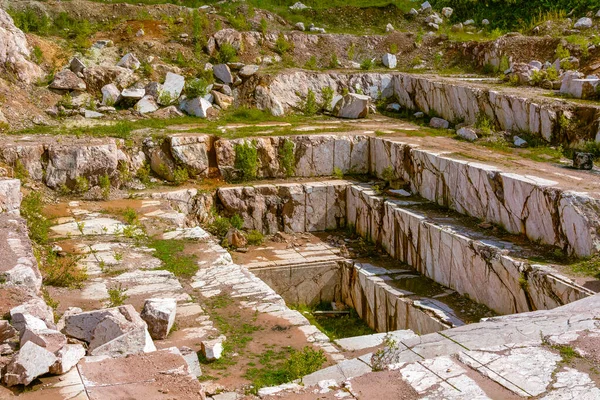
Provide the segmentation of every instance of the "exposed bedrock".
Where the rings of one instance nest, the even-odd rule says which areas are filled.
[[[374,99],[393,98],[402,106],[412,110],[439,116],[454,123],[465,122],[474,124],[480,115],[486,115],[499,129],[516,132],[527,132],[537,135],[554,144],[567,144],[582,140],[595,140],[600,130],[600,107],[544,98],[541,93],[533,91],[527,96],[471,82],[420,75],[414,75],[402,73],[323,73],[293,70],[262,78],[258,84],[254,81],[247,84],[255,84],[253,100],[255,106],[261,109],[270,110],[273,116],[300,109],[310,89],[314,92],[320,102],[322,89],[328,87],[341,94],[343,90],[364,93]]]
[[[92,139],[84,143],[74,139],[73,143],[52,144],[49,137],[41,137],[39,142],[31,142],[24,139],[11,141],[0,147],[0,159],[13,166],[19,161],[27,171],[31,179],[42,180],[51,188],[74,187],[78,177],[85,177],[92,185],[97,184],[102,176],[108,175],[114,185],[119,185],[123,170],[133,176],[144,163],[148,163],[157,175],[170,180],[180,170],[187,170],[191,175],[204,176],[219,174],[227,179],[238,179],[241,171],[236,165],[236,154],[240,145],[255,146],[257,153],[257,178],[309,177],[330,176],[339,170],[343,173],[372,174],[381,177],[384,171],[391,169],[398,178],[410,183],[412,192],[449,209],[501,226],[510,233],[522,234],[532,240],[559,247],[572,255],[588,257],[600,250],[600,201],[584,193],[563,190],[554,181],[502,171],[498,167],[451,158],[439,152],[422,149],[415,145],[372,136],[308,135],[238,139],[216,139],[210,135],[176,134],[155,143],[152,139],[145,140],[144,149],[126,147],[122,141],[113,139]],[[282,216],[274,222],[264,222],[270,226],[283,228]],[[13,204],[16,196],[8,196],[6,202]],[[0,185],[10,185],[10,181],[0,181]],[[195,202],[191,198],[186,200],[188,205]]]
[[[577,256],[589,256],[600,249],[600,201],[582,193],[560,190],[553,181],[505,172],[493,166],[453,159],[431,151],[421,150],[412,145],[373,137],[370,142],[371,146],[371,172],[379,177],[386,168],[392,167],[396,176],[410,183],[412,190],[428,200],[461,213],[500,225],[509,232],[524,235],[532,240],[560,247]]]
[[[557,273],[550,268],[515,259],[503,253],[502,249],[490,243],[472,239],[449,227],[440,225],[428,220],[427,216],[404,208],[375,194],[370,188],[355,185],[347,188],[347,221],[357,232],[383,247],[390,256],[410,265],[424,275],[445,286],[449,287],[502,314],[509,314],[540,309],[550,309],[586,297],[592,293]]]

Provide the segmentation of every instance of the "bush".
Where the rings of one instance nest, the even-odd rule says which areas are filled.
[[[240,179],[243,181],[252,180],[256,179],[258,172],[258,152],[256,146],[255,141],[250,142],[245,141],[241,144],[235,144],[235,157],[234,168],[238,171]]]
[[[81,194],[86,193],[89,189],[90,187],[89,182],[87,178],[83,176],[76,177],[74,191],[77,193]]]
[[[294,144],[291,140],[285,139],[283,144],[279,150],[279,161],[282,168],[285,172],[286,177],[292,177],[295,172],[295,163]]]
[[[185,95],[189,98],[204,97],[208,92],[208,88],[209,84],[207,80],[203,78],[197,78],[187,82],[185,89]]]
[[[87,278],[87,272],[85,269],[80,267],[78,263],[81,257],[71,255],[63,256],[59,256],[53,252],[48,252],[47,256],[41,263],[41,270],[43,277],[43,284],[50,286],[73,288],[81,287],[83,283]]]
[[[334,90],[330,87],[324,87],[321,92],[322,100],[322,109],[329,111],[331,111],[332,103],[334,96]]]
[[[101,189],[101,193],[104,200],[108,199],[110,197],[111,183],[110,178],[107,173],[99,178],[99,185]]]
[[[208,229],[212,234],[220,238],[224,238],[227,233],[231,227],[231,223],[228,218],[217,215],[211,224]]]
[[[178,167],[174,170],[173,175],[173,183],[177,185],[180,185],[186,182],[189,178],[189,174],[187,169],[183,167]]]
[[[228,43],[223,43],[220,47],[218,54],[216,58],[219,63],[227,63],[235,61],[237,57],[237,52],[236,48],[232,45]]]
[[[305,64],[304,68],[307,69],[311,70],[315,70],[318,68],[316,56],[312,55],[310,58]]]
[[[244,222],[242,218],[237,214],[234,214],[230,219],[230,223],[233,228],[240,230],[242,229]]]
[[[254,230],[250,230],[252,231],[248,232],[247,237],[248,244],[257,246],[262,244],[264,240],[264,236],[260,231]]]
[[[559,44],[556,49],[555,54],[556,58],[557,58],[560,60],[570,57],[570,55],[571,55],[569,50],[564,48],[562,44]]]
[[[21,204],[21,216],[26,220],[30,238],[35,242],[39,244],[44,244],[47,240],[49,231],[51,224],[49,220],[43,215],[43,205],[42,194],[39,192],[31,192],[23,198]]]
[[[363,70],[369,70],[373,68],[373,63],[372,59],[368,58],[365,58],[361,63],[360,68]]]
[[[338,68],[339,66],[339,61],[337,56],[334,52],[331,56],[329,64],[329,68],[334,69]]]
[[[109,294],[108,303],[108,307],[117,307],[123,305],[129,297],[126,293],[127,289],[123,289],[120,282],[118,285],[112,288],[108,289],[108,296]]]
[[[275,50],[278,54],[283,55],[289,51],[293,49],[293,45],[289,42],[286,39],[283,33],[279,33],[279,35],[275,43]]]
[[[304,114],[308,116],[312,116],[316,114],[319,110],[319,107],[316,100],[316,96],[314,92],[310,89],[309,88],[306,99],[303,105],[302,106],[302,110]]]

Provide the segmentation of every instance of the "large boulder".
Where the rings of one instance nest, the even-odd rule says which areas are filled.
[[[181,103],[180,108],[188,114],[194,116],[203,118],[207,118],[209,114],[209,110],[212,108],[212,104],[202,97],[198,97],[190,100],[186,100]]]
[[[352,119],[363,118],[367,116],[369,111],[370,100],[369,96],[352,93],[349,93],[337,102],[333,110],[333,115],[342,118]]]
[[[85,91],[87,87],[85,82],[80,78],[73,72],[69,70],[65,70],[56,74],[52,82],[49,86],[52,89],[68,91]]]
[[[126,68],[114,66],[95,66],[86,68],[83,73],[85,83],[86,82],[88,91],[97,92],[101,90],[101,88],[109,84],[114,84],[117,88],[122,89],[130,86],[136,82],[137,78],[132,70]]]
[[[106,85],[101,88],[102,98],[102,104],[106,106],[113,106],[120,100],[121,92],[115,84],[111,83]]]
[[[259,69],[259,65],[246,65],[240,69],[239,73],[238,73],[241,78],[246,79],[252,76],[257,73]]]
[[[56,362],[57,358],[53,353],[42,347],[32,342],[27,342],[20,349],[18,353],[7,366],[3,379],[4,383],[8,386],[23,385],[28,385],[36,378],[49,372],[51,366]]]
[[[429,124],[431,127],[439,129],[448,129],[450,124],[449,125],[449,121],[446,120],[438,117],[434,117],[430,120]]]
[[[138,101],[134,106],[134,110],[141,114],[145,114],[154,112],[158,110],[159,106],[153,97],[149,95],[146,95]]]
[[[395,55],[390,53],[386,53],[382,58],[382,63],[387,67],[391,69],[397,68],[396,67],[397,63],[397,59]]]
[[[185,78],[181,75],[175,74],[171,72],[167,72],[165,80],[162,86],[162,88],[159,92],[158,103],[164,106],[166,106],[170,104],[179,98],[185,85]]]
[[[74,338],[88,343],[88,355],[107,355],[113,357],[123,357],[129,354],[135,354],[145,352],[155,351],[156,349],[148,332],[146,323],[130,304],[118,307],[81,313],[68,316],[65,320],[64,333]]]
[[[150,334],[153,339],[158,340],[166,339],[175,321],[177,303],[175,298],[152,298],[145,301],[143,309],[140,315],[143,320],[148,324],[148,329]]]
[[[220,107],[224,110],[228,109],[232,104],[233,106],[234,98],[231,96],[229,96],[220,92],[213,90],[211,93],[214,99],[214,102]]]
[[[191,174],[197,176],[207,176],[209,172],[209,152],[212,145],[212,139],[210,135],[192,135],[178,134],[170,137],[171,154],[180,164],[184,165]]]
[[[230,84],[233,83],[233,77],[230,69],[228,65],[226,64],[218,64],[213,66],[213,72],[216,78],[220,80],[222,82],[226,84]]]
[[[564,94],[580,99],[590,99],[598,97],[600,86],[600,79],[596,78],[586,78],[582,79],[572,78],[563,80],[564,84],[561,84],[560,93]]]
[[[118,67],[121,67],[126,68],[132,70],[137,70],[141,65],[140,61],[137,58],[133,53],[129,53],[124,56],[121,59],[117,64]]]
[[[67,344],[54,354],[56,354],[57,358],[56,362],[50,367],[50,373],[55,374],[65,374],[72,368],[85,356],[86,352],[85,348],[80,344]]]
[[[14,25],[14,22],[7,12],[0,8],[0,70],[5,68],[16,75],[19,80],[28,84],[34,83],[38,79],[43,76],[43,70],[37,65],[29,60],[31,56],[27,39],[24,33]]]

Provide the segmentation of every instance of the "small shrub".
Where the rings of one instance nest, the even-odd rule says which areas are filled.
[[[233,228],[240,230],[242,229],[244,222],[242,218],[237,214],[234,214],[230,219],[230,223]]]
[[[237,57],[237,52],[236,48],[232,45],[228,43],[223,43],[220,47],[217,57],[217,61],[220,63],[226,63],[235,61]]]
[[[62,98],[58,101],[57,105],[62,106],[67,109],[71,109],[73,108],[72,97],[70,93],[66,93],[66,94],[62,96]]]
[[[186,182],[189,178],[189,174],[187,169],[183,167],[178,167],[174,170],[173,175],[173,181],[176,185],[180,185]]]
[[[353,60],[355,56],[356,51],[354,42],[352,43],[347,50],[347,57],[349,60]]]
[[[258,153],[255,142],[244,141],[242,144],[235,144],[235,158],[234,167],[238,172],[241,180],[244,181],[256,179],[258,172]]]
[[[136,174],[136,176],[144,185],[148,186],[151,182],[151,168],[149,164],[148,163],[144,163],[138,170]]]
[[[264,240],[264,236],[260,231],[254,230],[250,230],[252,231],[248,232],[247,237],[248,244],[253,245],[257,245],[257,246],[262,244]]]
[[[480,130],[482,134],[486,135],[490,135],[494,128],[495,128],[494,123],[491,119],[490,117],[483,113],[479,113],[477,116],[476,122],[475,123],[475,127]]]
[[[132,207],[127,207],[122,213],[123,217],[127,223],[127,224],[131,225],[135,225],[139,222],[138,215],[135,209],[131,208]]]
[[[279,33],[278,37],[275,43],[275,50],[278,54],[283,55],[289,51],[293,50],[293,45],[289,42],[286,39],[283,33]]]
[[[558,73],[555,67],[553,65],[546,70],[546,75],[547,79],[551,81],[555,81],[559,79]]]
[[[189,98],[203,97],[208,93],[208,89],[209,83],[206,79],[202,78],[197,78],[190,81],[186,84],[185,91],[186,96]]]
[[[34,45],[33,50],[31,53],[32,60],[37,64],[41,64],[43,61],[43,53],[40,47],[39,46],[35,46]]]
[[[99,178],[99,185],[101,189],[101,193],[104,200],[108,199],[110,197],[111,183],[110,178],[107,173]]]
[[[80,176],[76,178],[75,183],[74,191],[77,193],[81,194],[85,193],[90,190],[89,189],[90,187],[88,179],[84,176]]]
[[[307,346],[301,351],[294,351],[285,363],[285,367],[289,374],[290,380],[299,379],[302,381],[303,377],[319,369],[327,360],[322,349],[316,350]]]
[[[501,57],[498,70],[502,73],[510,68],[510,62],[508,57],[504,55],[504,56]]]
[[[87,271],[79,265],[80,256],[69,255],[63,256],[59,256],[53,252],[48,252],[47,256],[41,263],[41,270],[43,277],[43,284],[50,286],[73,288],[79,288],[87,278]]]
[[[31,192],[22,199],[21,206],[21,216],[26,220],[30,238],[35,242],[39,244],[43,244],[47,241],[51,222],[43,215],[43,205],[42,194],[39,192]]]
[[[268,25],[267,21],[263,18],[261,18],[260,23],[260,25],[261,31],[263,35],[266,35],[268,29]]]
[[[316,56],[312,55],[307,61],[304,66],[305,69],[314,70],[315,70],[318,68]]]
[[[172,97],[170,92],[168,91],[161,91],[158,102],[162,105],[168,105],[172,104],[174,100]]]
[[[208,229],[211,233],[220,238],[224,238],[227,233],[231,227],[231,223],[229,219],[225,217],[219,216],[221,215],[216,215],[213,220]]]
[[[338,167],[334,167],[333,176],[338,179],[343,179],[344,175],[343,171],[339,168]]]
[[[394,170],[391,166],[387,166],[382,172],[382,179],[384,179],[388,185],[388,186],[396,179]]]
[[[26,181],[29,177],[29,173],[28,171],[23,164],[20,159],[17,159],[13,167],[14,177],[22,181]]]
[[[519,77],[516,75],[511,75],[508,82],[510,86],[519,86],[520,84]]]
[[[142,61],[144,62],[141,62],[140,67],[138,70],[143,76],[148,77],[148,78],[152,76],[154,72],[154,69],[151,64],[146,61]]]
[[[331,56],[328,67],[332,69],[335,69],[339,67],[339,61],[337,56],[334,52]]]
[[[306,99],[303,105],[302,106],[302,110],[304,114],[308,116],[312,116],[316,114],[319,110],[319,107],[316,100],[316,96],[313,90],[309,88]]]
[[[108,303],[108,307],[117,307],[123,305],[129,297],[126,293],[127,289],[123,289],[121,282],[116,286],[108,289],[108,296],[109,294]]]
[[[560,60],[570,57],[570,51],[567,49],[561,44],[559,44],[556,49],[555,54],[556,58],[557,58]]]
[[[362,70],[369,70],[373,68],[373,60],[369,58],[365,58],[361,63],[361,66],[360,66]]]
[[[330,87],[325,87],[321,90],[322,102],[322,109],[329,111],[331,111],[332,103],[334,96],[334,90]]]
[[[284,143],[279,150],[279,161],[282,168],[285,172],[286,177],[292,177],[295,172],[295,165],[294,144],[291,140],[285,139]]]
[[[384,370],[387,365],[397,362],[398,355],[400,351],[398,344],[391,335],[386,335],[383,342],[383,347],[376,351],[371,359],[373,371],[380,371]]]

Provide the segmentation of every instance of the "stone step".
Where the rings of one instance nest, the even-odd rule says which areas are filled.
[[[433,280],[491,308],[500,314],[510,314],[532,310],[553,308],[590,295],[590,291],[554,271],[551,267],[532,264],[507,254],[504,248],[497,246],[493,237],[486,235],[488,240],[479,232],[471,237],[475,231],[464,224],[456,223],[461,217],[451,220],[440,216],[431,218],[427,212],[420,212],[417,207],[423,207],[422,202],[412,202],[388,200],[380,196],[367,185],[354,185],[347,191],[347,221],[357,232],[382,246],[392,257],[406,263]]]

